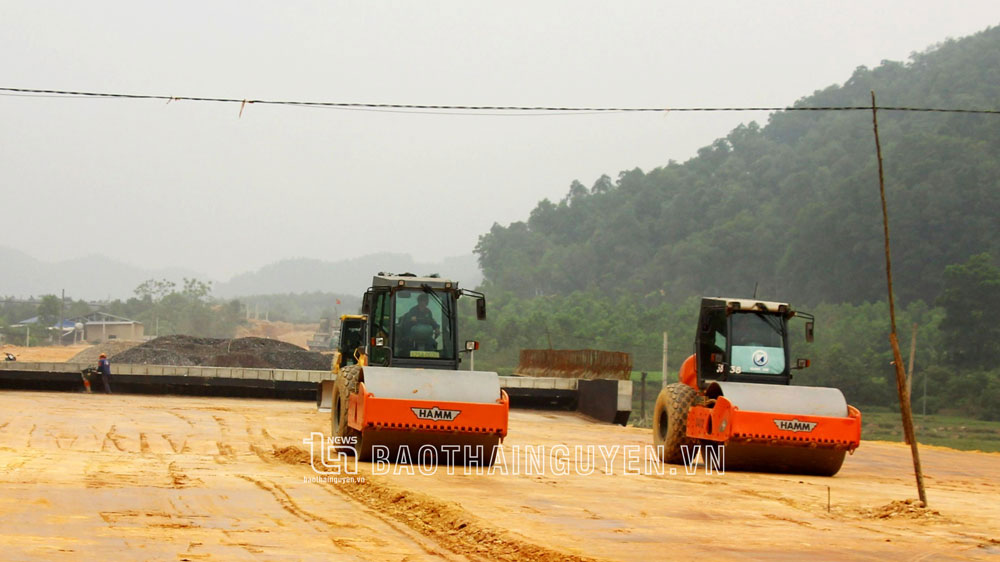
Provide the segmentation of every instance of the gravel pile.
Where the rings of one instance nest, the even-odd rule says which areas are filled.
[[[255,368],[318,370],[330,370],[332,358],[328,355],[309,351],[295,345],[277,340],[254,337],[230,339],[203,338],[179,335],[160,337],[109,357],[112,363]]]

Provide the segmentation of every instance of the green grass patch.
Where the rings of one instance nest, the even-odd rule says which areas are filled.
[[[642,415],[642,394],[641,375],[641,371],[633,371],[631,377],[633,384],[633,388],[632,413],[630,417],[629,425],[641,427],[652,427],[652,411],[657,397],[662,387],[662,373],[658,371],[647,371],[647,375],[645,387],[645,416]],[[668,384],[672,382],[676,382],[676,378],[672,380],[668,380]]]
[[[662,381],[662,372],[658,371],[646,371],[647,375],[646,381],[649,383],[654,381],[658,383]],[[641,371],[631,371],[631,380],[635,383],[641,382]]]
[[[914,425],[918,443],[947,447],[963,450],[977,450],[991,452],[1000,452],[1000,422],[979,420],[955,415],[924,415],[914,414]],[[877,408],[873,411],[859,408],[862,412],[862,440],[904,441],[901,418],[899,412],[889,412],[882,408]]]

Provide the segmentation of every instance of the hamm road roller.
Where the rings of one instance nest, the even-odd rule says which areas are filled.
[[[694,354],[685,360],[679,373],[680,382],[668,385],[659,394],[654,409],[653,436],[663,461],[676,464],[690,458],[698,444],[704,458],[718,458],[724,470],[775,472],[832,476],[840,470],[846,454],[859,447],[861,431],[861,413],[849,405],[839,389],[790,385],[793,370],[809,367],[808,359],[790,360],[788,323],[794,317],[805,318],[805,341],[813,341],[814,318],[809,314],[793,311],[788,304],[750,299],[702,298]]]
[[[341,443],[353,445],[359,460],[384,460],[398,462],[420,462],[493,464],[495,449],[507,433],[509,401],[496,372],[458,370],[462,352],[475,350],[479,344],[472,340],[459,347],[457,323],[459,297],[475,298],[477,319],[486,319],[485,295],[462,288],[454,281],[433,276],[397,275],[381,273],[373,277],[372,284],[363,297],[362,315],[345,317],[341,340],[342,344],[333,366],[337,376],[329,400],[333,434]]]

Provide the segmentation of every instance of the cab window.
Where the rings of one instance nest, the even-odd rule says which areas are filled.
[[[455,304],[451,294],[446,292],[434,292],[415,289],[404,289],[396,292],[395,320],[395,335],[393,353],[395,357],[416,358],[454,359],[453,341],[450,318]]]
[[[703,312],[699,322],[698,351],[699,370],[704,377],[712,379],[721,378],[717,374],[719,365],[723,365],[726,361],[728,330],[728,321],[724,305],[712,308],[706,308]]]
[[[782,318],[775,315],[756,312],[745,312],[732,315],[731,363],[745,373],[768,374],[781,374],[785,371],[784,328],[785,324]]]

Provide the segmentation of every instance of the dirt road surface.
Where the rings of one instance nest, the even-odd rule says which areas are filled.
[[[329,432],[328,414],[317,413],[311,403],[190,397],[96,395],[4,391],[0,395],[0,549],[4,559],[201,560],[268,560],[357,559],[363,560],[562,559],[651,560],[673,558],[772,560],[827,559],[831,560],[1000,559],[1000,455],[922,448],[931,510],[894,502],[916,496],[907,448],[896,444],[865,442],[835,478],[737,473],[706,474],[702,465],[691,475],[682,466],[659,474],[641,462],[626,468],[626,445],[638,451],[649,442],[648,430],[594,424],[573,414],[513,410],[503,460],[491,474],[449,474],[445,467],[427,475],[412,467],[360,463],[357,476],[331,475],[321,480],[311,465],[323,468],[318,451],[311,457],[309,439],[312,432]],[[575,445],[596,447],[597,459],[572,459]],[[606,466],[599,447],[619,454]],[[330,460],[331,471],[345,464]]]
[[[66,362],[79,353],[91,347],[89,344],[78,344],[69,346],[50,346],[28,347],[9,345],[0,346],[0,356],[4,352],[9,352],[15,355],[18,361],[29,362]]]

